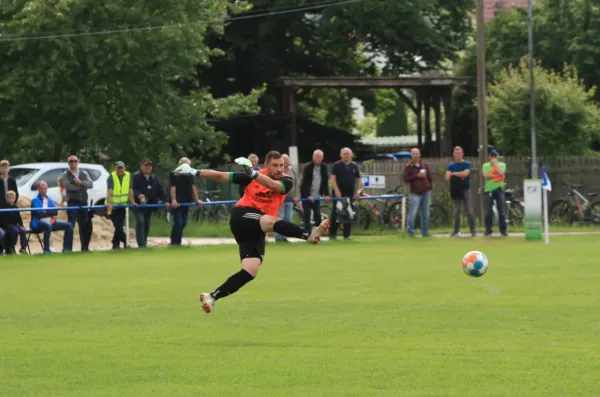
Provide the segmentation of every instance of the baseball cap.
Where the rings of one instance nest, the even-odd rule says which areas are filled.
[[[120,167],[125,168],[125,165],[123,161],[118,161],[115,163],[115,167],[118,168]]]
[[[499,154],[498,150],[496,149],[491,149],[489,154],[493,156],[498,156]]]
[[[141,164],[142,165],[153,165],[152,161],[148,159],[146,159],[142,161]]]

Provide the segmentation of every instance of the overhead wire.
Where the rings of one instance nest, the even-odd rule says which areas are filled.
[[[340,1],[326,0],[315,4],[291,8],[293,6],[284,6],[272,8],[265,12],[260,12],[254,14],[250,11],[242,15],[211,19],[182,23],[177,23],[149,26],[145,26],[98,30],[94,31],[63,33],[43,34],[31,36],[3,36],[0,32],[0,43],[5,42],[27,41],[57,39],[65,39],[77,37],[94,36],[100,36],[135,32],[152,31],[170,28],[178,28],[197,25],[205,25],[217,23],[225,23],[271,16],[281,15],[314,10],[361,2],[367,1],[365,0],[344,0]]]

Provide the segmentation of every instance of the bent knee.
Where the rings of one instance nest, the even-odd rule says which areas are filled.
[[[248,272],[253,278],[256,278],[258,274],[261,264],[261,259],[259,258],[246,258],[242,260],[242,268]]]
[[[280,220],[280,218],[269,215],[262,215],[259,221],[261,228],[264,232],[272,232],[273,230],[274,224]]]

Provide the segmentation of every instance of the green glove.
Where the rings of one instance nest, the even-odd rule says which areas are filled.
[[[246,158],[242,157],[238,157],[240,158],[234,159],[235,163],[243,167],[244,172],[246,172],[252,179],[256,179],[258,177],[259,173],[255,170],[252,168],[252,164],[251,161]]]
[[[188,164],[181,164],[175,169],[174,173],[177,175],[196,175],[199,171],[193,168]]]

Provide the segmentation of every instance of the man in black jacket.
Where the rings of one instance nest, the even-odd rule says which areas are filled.
[[[9,172],[10,164],[8,160],[2,160],[0,163],[0,208],[7,208],[8,204],[7,201],[6,196],[9,191],[14,191],[16,194],[16,203],[19,197],[17,184],[14,178],[9,176]]]
[[[320,198],[324,198],[325,200],[329,200],[328,191],[328,173],[326,164],[322,163],[324,155],[322,151],[317,149],[313,152],[312,162],[306,166],[303,171],[303,176],[301,184],[301,198],[309,200],[303,203],[304,221],[305,227],[307,232],[311,232],[311,210],[314,215],[314,225],[320,225],[321,221]]]
[[[142,169],[133,175],[133,190],[136,203],[143,205],[146,204],[157,204],[161,202],[168,206],[165,191],[158,177],[152,174],[153,165],[151,160],[143,160],[140,166]],[[154,212],[154,208],[136,208],[136,239],[139,248],[146,247],[150,226],[152,213]]]

